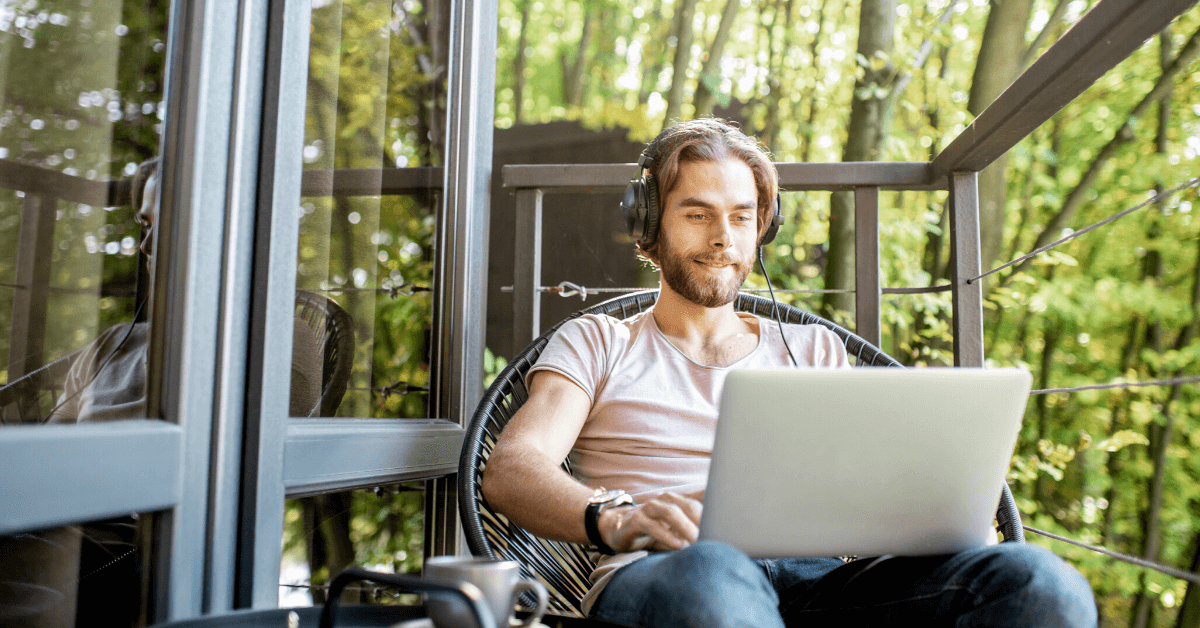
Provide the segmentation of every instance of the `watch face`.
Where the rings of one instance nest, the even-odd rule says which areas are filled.
[[[601,504],[610,502],[627,493],[626,492],[618,489],[614,489],[603,492],[593,496],[589,499],[589,503],[597,503]]]

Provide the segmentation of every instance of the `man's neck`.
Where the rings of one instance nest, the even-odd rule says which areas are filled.
[[[686,300],[663,282],[653,312],[655,323],[672,344],[695,362],[710,366],[727,366],[747,355],[757,346],[759,330],[757,325],[737,316],[732,302],[718,308],[709,308]]]

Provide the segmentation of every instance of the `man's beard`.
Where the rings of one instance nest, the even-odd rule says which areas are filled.
[[[687,256],[676,252],[668,243],[663,241],[659,262],[663,281],[678,294],[687,300],[703,307],[714,308],[724,306],[735,299],[742,284],[752,269],[752,261],[737,260],[727,254],[717,254],[698,256]],[[733,265],[735,272],[733,278],[724,280],[712,275],[701,275],[701,269],[695,268],[696,260]]]

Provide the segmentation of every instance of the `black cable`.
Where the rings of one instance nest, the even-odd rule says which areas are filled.
[[[793,354],[787,341],[778,313],[778,306],[770,280],[769,275],[766,270],[762,255],[762,248],[758,246],[758,262],[765,278],[772,302],[772,312],[771,316],[777,324],[782,339],[789,356],[794,366],[799,367],[798,363]]]
[[[124,335],[113,350],[95,370],[86,385],[80,387],[71,395],[65,398],[54,406],[40,422],[42,424],[46,423],[62,406],[75,398],[92,385],[103,370],[121,349],[130,336],[134,327],[137,323],[131,322],[126,330]],[[144,299],[138,306],[133,316],[133,320],[137,320],[148,299]]]

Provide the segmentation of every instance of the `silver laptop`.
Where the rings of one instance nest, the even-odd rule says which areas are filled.
[[[993,521],[1030,390],[1031,374],[1019,369],[865,368],[850,370],[739,370],[729,373],[723,391],[699,537],[725,542],[754,557],[924,555],[954,552],[984,545],[996,538]]]

